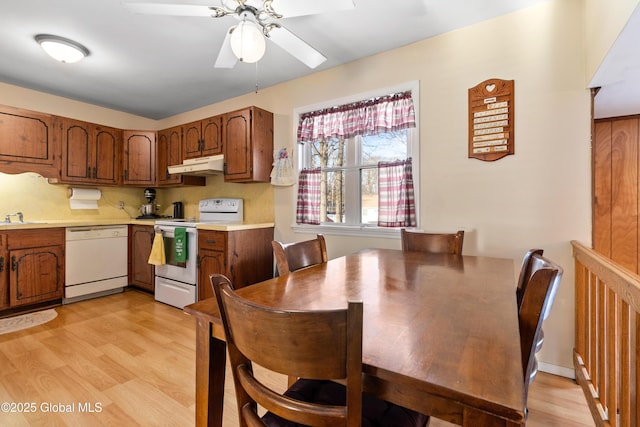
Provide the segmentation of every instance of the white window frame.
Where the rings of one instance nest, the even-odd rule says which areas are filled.
[[[295,169],[298,175],[303,164],[310,164],[308,157],[308,150],[303,149],[297,142],[297,129],[301,115],[308,112],[361,101],[398,92],[411,91],[415,111],[416,125],[409,134],[408,147],[408,156],[412,158],[412,169],[414,185],[414,193],[417,227],[419,226],[420,164],[420,134],[419,93],[419,81],[412,81],[395,86],[378,89],[370,92],[357,94],[312,105],[296,108],[293,112],[293,139],[296,145],[297,152]],[[347,225],[343,224],[337,225],[322,224],[318,225],[295,223],[298,185],[296,180],[293,196],[294,202],[292,206],[294,222],[291,227],[295,233],[339,235],[366,237],[398,238],[400,233],[398,228],[379,227],[370,225]],[[346,194],[350,194],[349,189]]]

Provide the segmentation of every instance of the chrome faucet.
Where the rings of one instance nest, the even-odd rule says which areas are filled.
[[[7,214],[5,217],[5,223],[11,223],[11,218],[12,216],[16,216],[18,217],[18,221],[19,223],[23,223],[23,213],[21,212],[17,212],[14,214]]]

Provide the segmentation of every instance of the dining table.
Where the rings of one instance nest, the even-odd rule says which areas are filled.
[[[363,301],[363,390],[385,400],[458,425],[467,426],[523,426],[525,422],[525,401],[513,259],[481,256],[412,252],[388,249],[367,249],[236,290],[239,295],[261,305],[288,310],[318,310],[344,308],[350,300]],[[185,306],[184,311],[196,318],[196,426],[222,426],[226,350],[223,328],[215,297]]]

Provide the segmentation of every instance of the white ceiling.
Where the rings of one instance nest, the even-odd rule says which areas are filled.
[[[329,59],[314,70],[308,68],[273,43],[267,40],[267,53],[257,64],[238,63],[233,69],[217,69],[213,66],[226,31],[237,22],[231,17],[215,18],[132,14],[119,0],[3,0],[0,5],[0,81],[154,119],[160,119],[254,91],[256,84],[262,88],[398,47],[549,0],[377,0],[354,0],[355,8],[351,10],[281,19],[281,24],[324,54]],[[89,48],[91,55],[75,65],[59,63],[46,56],[34,40],[34,36],[40,33],[54,34],[75,40]],[[207,5],[220,5],[220,0],[164,0],[165,2]],[[273,8],[277,11],[279,2],[321,1],[317,0],[273,0]]]
[[[594,104],[594,118],[616,117],[636,114],[640,114],[640,50],[637,45],[640,38],[640,6],[635,10],[630,19],[601,64],[589,86],[601,88],[596,96]]]

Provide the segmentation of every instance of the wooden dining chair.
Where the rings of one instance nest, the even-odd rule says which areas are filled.
[[[328,260],[324,235],[318,234],[316,239],[285,244],[277,241],[272,241],[272,246],[276,261],[277,270],[280,275],[284,275],[296,270],[318,264],[327,262]]]
[[[553,304],[563,272],[563,268],[538,254],[531,254],[531,274],[526,282],[521,303],[519,307],[519,322],[525,397],[525,411],[529,386],[534,376],[534,370],[537,370],[537,362],[535,356],[537,345],[542,328],[542,323],[549,313]]]
[[[534,257],[534,255],[543,256],[543,249],[531,249],[526,252],[523,258],[520,272],[516,290],[516,295],[518,307],[520,307],[526,286],[535,267],[536,262],[539,260],[539,257]]]
[[[362,350],[363,302],[348,302],[347,308],[318,311],[290,311],[270,308],[253,303],[236,294],[228,278],[215,274],[209,277],[218,302],[223,323],[235,388],[241,426],[265,426],[278,427],[306,425],[311,426],[352,426],[370,425],[425,426],[429,417],[362,393]],[[271,371],[300,378],[283,394],[274,392],[253,375],[253,363]],[[260,418],[257,405],[269,411]],[[344,380],[345,386],[332,380]]]
[[[520,310],[524,293],[533,273],[533,272],[545,265],[545,261],[543,257],[543,249],[529,249],[523,258],[523,259],[517,286],[516,291],[516,295],[518,310]],[[541,328],[536,340],[535,351],[536,355],[542,348],[544,341],[544,330]],[[537,374],[538,370],[538,364],[537,357],[534,357],[534,365],[530,373],[530,381],[532,382]],[[547,312],[542,314],[545,321],[549,314],[549,309]]]
[[[464,235],[464,231],[461,230],[455,233],[425,233],[409,231],[405,229],[401,229],[401,236],[402,250],[405,252],[418,252],[441,253],[447,253],[461,255],[463,246]]]

